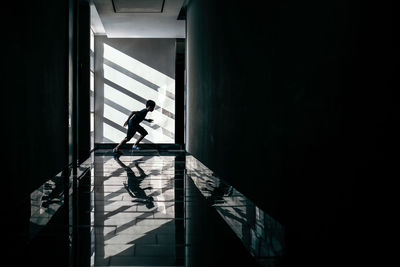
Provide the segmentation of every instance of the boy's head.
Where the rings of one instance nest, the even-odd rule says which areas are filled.
[[[152,111],[153,111],[155,107],[155,102],[151,100],[148,100],[146,103],[146,108],[150,108],[147,110]]]

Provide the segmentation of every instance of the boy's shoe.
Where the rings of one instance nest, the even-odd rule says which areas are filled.
[[[116,154],[122,154],[119,150],[113,149],[112,152]]]
[[[139,150],[139,147],[135,145],[133,145],[132,148],[132,150]]]

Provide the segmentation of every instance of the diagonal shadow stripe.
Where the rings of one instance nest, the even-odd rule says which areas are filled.
[[[140,96],[126,89],[111,81],[103,77],[102,76],[103,82],[103,83],[108,85],[126,95],[138,101],[144,105],[145,105],[147,100]]]
[[[168,91],[166,91],[166,96],[175,101],[175,95],[172,93]]]
[[[146,105],[147,99],[144,98],[124,88],[105,78],[103,78],[103,83],[108,85],[113,88],[130,97],[138,101],[144,105]],[[172,113],[168,111],[157,105],[156,105],[155,109],[157,110],[161,110],[161,113],[170,118],[174,120],[175,120],[175,115]]]
[[[118,71],[139,82],[154,90],[158,92],[158,90],[159,86],[145,79],[144,78],[133,73],[121,66],[115,63],[104,58],[103,61],[104,64],[109,66]]]
[[[153,130],[157,130],[161,128],[162,134],[171,138],[172,139],[174,139],[174,133],[156,124],[152,124],[148,122],[144,121],[141,123],[143,123],[147,126],[153,129]],[[104,98],[104,103],[126,115],[129,116],[130,112],[129,110],[121,106],[113,101],[106,98]],[[127,130],[124,127],[125,131]]]
[[[158,106],[157,105],[155,109],[161,109],[161,113],[169,117],[174,120],[175,120],[175,116],[174,114],[170,112],[165,109],[162,108]]]
[[[159,90],[159,86],[145,79],[144,78],[133,73],[121,66],[115,63],[104,58],[103,61],[104,64],[118,71],[135,80],[141,83],[160,94]],[[166,91],[165,96],[173,100],[175,100],[175,96],[172,92]]]
[[[122,195],[120,194],[127,192],[124,190],[122,191],[112,192],[102,199],[105,201],[111,201],[110,199],[117,196]],[[123,173],[126,171],[122,168],[118,168],[118,169],[112,172],[111,175],[110,175],[104,179],[104,181],[107,180],[112,177],[117,176],[121,176],[119,175]],[[111,212],[106,214],[105,219],[113,215],[115,215]],[[131,168],[135,165],[130,163],[129,168]],[[121,207],[117,210],[119,211],[123,211],[122,207]],[[147,159],[144,160],[144,161],[145,162]],[[130,207],[129,205],[128,208]],[[115,211],[114,212],[115,214]]]
[[[115,102],[107,98],[104,98],[104,103],[113,108],[119,111],[127,116],[129,116],[131,112],[131,111]]]
[[[112,201],[111,199],[120,195],[123,193],[127,192],[126,191],[121,189],[120,192],[116,191],[117,192],[112,192],[107,195],[102,199],[105,201]],[[117,199],[116,201],[118,201]]]
[[[118,233],[131,227],[135,225],[138,219],[139,221],[147,218],[153,215],[153,212],[149,212],[147,213],[146,213],[137,217],[130,222],[127,223],[116,228],[115,233],[119,234]],[[104,236],[104,240],[106,241],[110,239],[116,235],[112,232],[110,232]],[[174,205],[175,204],[170,205],[165,207],[166,209]],[[172,218],[171,221],[173,220]]]
[[[117,196],[125,192],[126,191],[119,191],[117,192],[113,192],[105,197],[105,200],[108,201],[112,198]],[[173,180],[169,180],[171,181],[168,181],[167,185],[161,189],[161,194],[165,193],[165,191],[166,191],[173,188],[173,183],[172,185]],[[136,165],[134,164],[133,163],[128,165],[129,168],[132,168]],[[154,195],[159,192],[157,191],[154,192],[149,195],[150,196],[154,196]],[[143,162],[144,162],[153,157],[150,157],[146,159],[144,158],[142,158]],[[150,173],[151,174],[153,173],[153,169]],[[122,171],[121,172],[121,173],[125,171],[126,170]],[[159,175],[159,173],[156,174]],[[146,175],[147,176],[150,174]],[[110,217],[112,214],[111,212],[111,214]],[[108,213],[107,216],[108,218]]]
[[[132,207],[130,206],[125,205],[127,206],[122,206],[118,208],[115,210],[111,211],[104,215],[104,220],[109,218],[113,216],[114,215],[119,214],[121,211],[121,213],[130,208]]]
[[[170,137],[172,139],[174,139],[175,135],[174,137],[174,133],[171,132],[164,128],[161,128],[162,130],[163,135]]]
[[[122,126],[121,126],[118,124],[104,117],[103,116],[103,121],[110,126],[124,133],[125,135],[127,130],[127,129]]]
[[[114,176],[119,176],[126,171],[122,168],[119,168],[117,169],[110,174],[109,176],[105,177],[106,178],[102,181],[105,181]],[[140,161],[142,160],[143,162],[147,161],[147,160],[152,158],[152,156],[150,157],[146,156],[148,157],[142,157],[134,161]],[[131,168],[135,165],[131,164],[128,166]]]
[[[115,142],[103,136],[102,138],[103,142],[108,143],[115,143]]]

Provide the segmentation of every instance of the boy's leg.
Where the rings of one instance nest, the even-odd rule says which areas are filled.
[[[120,146],[128,142],[134,135],[136,131],[133,127],[129,126],[128,125],[127,136],[112,150],[115,152],[117,152],[119,150]]]
[[[142,134],[135,143],[134,146],[137,146],[144,137]]]
[[[128,140],[129,139],[125,138],[112,150],[114,151],[118,151],[120,146],[126,143]]]
[[[141,134],[137,141],[135,142],[134,147],[138,147],[137,146],[140,142],[148,133],[142,126],[138,125],[137,128],[137,132],[139,132]]]

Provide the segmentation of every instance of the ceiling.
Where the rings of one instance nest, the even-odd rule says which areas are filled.
[[[95,34],[104,34],[111,38],[185,38],[185,21],[177,19],[182,6],[185,0],[91,0],[91,26]]]

